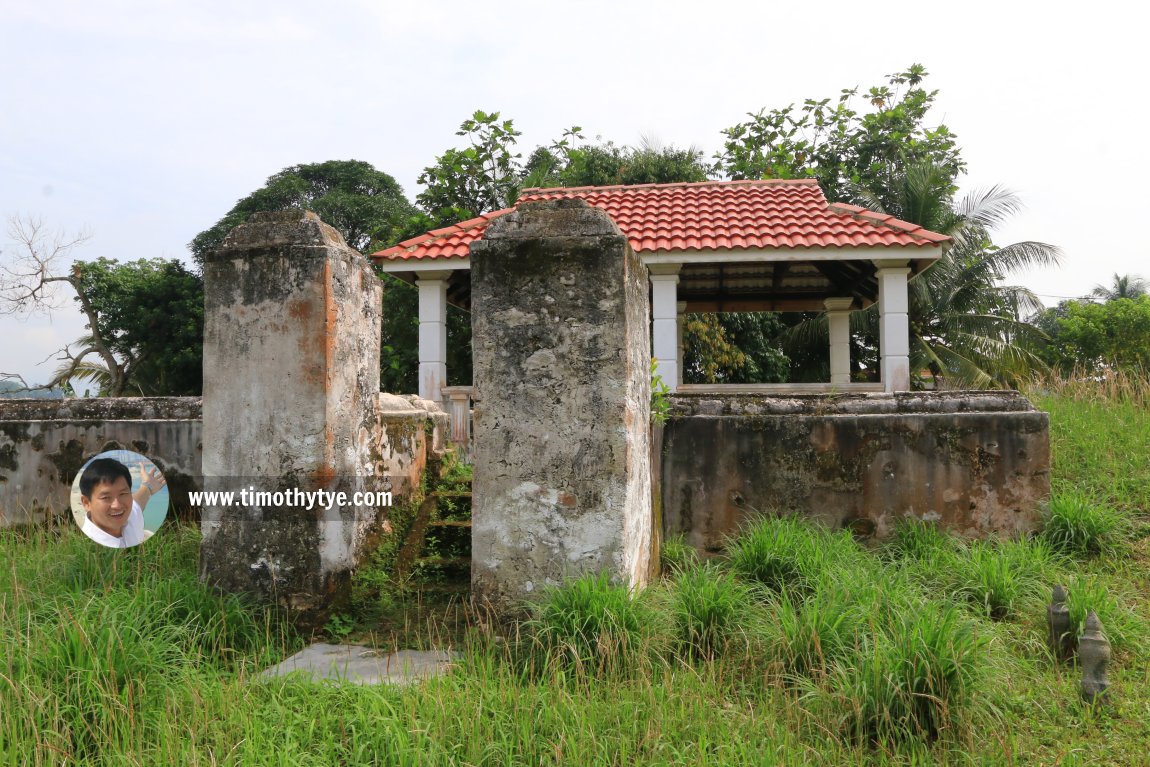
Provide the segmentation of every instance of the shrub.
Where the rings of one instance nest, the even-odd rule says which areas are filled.
[[[941,553],[954,551],[955,542],[952,536],[935,523],[910,517],[899,521],[890,538],[883,547],[883,552],[888,559],[929,559]]]
[[[641,646],[645,627],[651,624],[649,613],[639,599],[634,598],[626,586],[611,584],[607,573],[587,575],[548,591],[536,608],[536,615],[531,624],[536,641],[548,660],[557,660],[594,671],[622,670],[627,667]]]
[[[973,627],[954,607],[931,609],[924,604],[920,610],[906,612],[884,634],[880,634],[871,648],[854,663],[836,663],[830,687],[833,705],[843,712],[843,731],[853,742],[876,743],[898,743],[913,739],[933,740],[953,723],[958,712],[969,703],[982,663],[980,654],[984,644],[974,632]]]
[[[675,581],[672,606],[679,645],[690,658],[710,659],[723,652],[729,642],[740,629],[753,607],[747,587],[713,566],[704,566],[683,572]]]
[[[831,533],[817,524],[793,517],[781,518],[765,518],[755,523],[727,545],[732,567],[737,574],[747,580],[761,585],[775,592],[786,591],[799,598],[810,592],[819,576],[832,563],[839,563],[856,558],[861,552],[848,532]]]
[[[1123,528],[1123,520],[1117,513],[1108,507],[1097,505],[1082,493],[1069,492],[1053,495],[1045,514],[1041,537],[1056,550],[1070,556],[1089,557],[1117,549]]]
[[[982,614],[994,620],[1001,620],[1016,614],[1021,602],[1027,599],[1037,600],[1042,591],[1042,578],[1050,569],[1053,563],[1053,554],[1042,541],[973,541],[963,547],[950,558],[951,576],[956,594],[975,607]]]
[[[677,535],[663,542],[660,553],[660,561],[662,569],[665,573],[674,574],[682,573],[696,566],[699,561],[698,553],[694,547],[686,543],[682,535]]]

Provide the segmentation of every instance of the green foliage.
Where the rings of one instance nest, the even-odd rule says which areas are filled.
[[[939,524],[909,517],[899,521],[890,537],[883,547],[884,554],[895,560],[908,559],[917,559],[924,560],[931,559],[941,554],[954,552],[955,541]]]
[[[406,199],[401,188],[394,178],[363,161],[345,160],[291,166],[268,178],[264,186],[237,202],[227,214],[210,228],[196,235],[189,246],[196,263],[202,265],[206,256],[220,247],[228,233],[256,212],[303,208],[316,212],[322,220],[340,231],[349,246],[364,252],[373,246],[385,247],[401,240],[406,233],[414,234],[425,229],[426,219],[418,219],[417,212]],[[410,232],[413,218],[418,229]]]
[[[468,138],[469,146],[462,149],[449,149],[437,158],[435,164],[425,167],[417,181],[427,188],[417,196],[417,202],[440,226],[472,218],[480,214],[509,207],[517,197],[519,188],[520,154],[511,151],[521,133],[514,128],[512,119],[500,120],[500,113],[478,110],[461,124],[455,135]]]
[[[1118,550],[1124,527],[1123,518],[1109,507],[1098,504],[1081,492],[1069,491],[1053,495],[1044,514],[1041,538],[1055,550],[1069,556],[1078,557],[1089,557]]]
[[[857,111],[851,104],[859,94],[858,88],[844,89],[837,99],[806,99],[800,107],[793,106],[750,114],[750,120],[722,131],[726,138],[723,150],[716,155],[716,170],[733,179],[816,177],[830,201],[857,201],[856,189],[867,189],[887,207],[896,200],[900,168],[927,160],[944,170],[948,192],[953,194],[955,178],[965,169],[953,134],[943,124],[933,129],[925,127],[926,116],[938,93],[920,87],[928,72],[918,64],[888,77],[888,84],[870,88],[864,95],[869,111]]]
[[[944,256],[909,285],[909,312],[912,370],[929,370],[937,379],[972,388],[1015,386],[1045,365],[1033,351],[1039,333],[1020,318],[1042,306],[1038,298],[1027,288],[1002,283],[1008,274],[1019,269],[1057,265],[1061,256],[1058,248],[1039,242],[1025,241],[998,248],[991,240],[992,230],[1019,210],[1022,204],[1014,194],[999,187],[973,192],[955,204],[943,182],[945,170],[931,165],[915,165],[895,177],[900,200],[891,208],[882,207],[876,195],[863,195],[870,208],[886,212],[954,238]],[[877,339],[877,306],[853,316],[857,330]]]
[[[73,274],[78,295],[75,300],[91,309],[97,318],[96,325],[80,345],[91,345],[97,336],[120,363],[122,378],[118,381],[107,367],[96,364],[81,365],[70,377],[100,383],[102,394],[138,393],[151,396],[196,395],[202,391],[203,280],[185,268],[179,261],[156,259],[124,263],[102,258],[91,262],[76,262]],[[66,364],[59,373],[72,366]]]
[[[953,556],[942,561],[955,594],[981,614],[993,620],[1002,620],[1019,615],[1023,604],[1033,608],[1040,601],[1044,576],[1050,572],[1054,563],[1053,553],[1040,541],[995,541],[991,542],[975,540],[958,549]]]
[[[651,383],[650,406],[650,415],[653,422],[660,424],[665,423],[669,417],[671,406],[670,398],[671,392],[669,387],[658,373],[658,359],[652,358],[650,366]]]
[[[1046,310],[1034,320],[1051,338],[1043,356],[1065,373],[1091,373],[1116,369],[1136,372],[1150,370],[1150,297],[1144,294],[1136,297],[1118,298],[1101,303],[1077,301],[1064,301],[1056,308]]]
[[[683,573],[697,566],[699,562],[699,558],[697,550],[685,541],[682,535],[677,535],[664,541],[660,549],[660,558],[661,568],[664,573],[673,575]]]
[[[957,713],[969,704],[982,667],[979,658],[984,642],[977,637],[972,624],[953,607],[921,609],[898,616],[888,630],[879,635],[874,645],[851,663],[835,663],[831,676],[829,698],[838,712],[843,729],[854,741],[879,745],[898,744],[916,740],[932,741],[953,726]]]
[[[748,588],[734,579],[730,573],[723,572],[713,566],[706,565],[682,571],[673,583],[673,613],[679,646],[688,657],[698,659],[711,659],[724,652],[728,643],[737,638],[753,605]]]
[[[650,625],[649,612],[643,602],[632,595],[627,587],[611,583],[607,573],[597,575],[586,575],[548,591],[535,609],[535,616],[531,624],[532,631],[547,659],[568,666],[593,672],[622,671],[630,667],[641,647],[645,629]]]
[[[664,147],[653,141],[647,140],[639,147],[620,147],[610,142],[578,149],[571,149],[565,152],[566,166],[560,168],[551,179],[556,186],[574,187],[618,185],[659,184],[707,181],[709,168],[703,162],[702,151],[693,147],[682,149],[671,146]]]
[[[1115,273],[1110,286],[1098,284],[1090,293],[1093,298],[1106,302],[1121,299],[1137,299],[1150,293],[1150,281],[1139,276],[1130,274],[1122,275]]]
[[[803,597],[813,589],[821,576],[832,564],[850,561],[859,555],[859,549],[848,532],[833,533],[795,517],[765,517],[752,524],[726,545],[732,569],[741,577],[775,592],[787,592],[797,598]]]

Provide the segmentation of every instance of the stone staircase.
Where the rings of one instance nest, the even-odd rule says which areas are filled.
[[[396,566],[397,580],[424,592],[465,593],[470,589],[471,558],[471,495],[470,482],[461,482],[427,493],[401,549]]]

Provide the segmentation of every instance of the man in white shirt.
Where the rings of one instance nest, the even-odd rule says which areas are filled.
[[[134,495],[131,490],[132,482],[130,470],[116,459],[100,458],[92,461],[85,468],[80,479],[81,501],[85,511],[85,521],[81,528],[83,533],[96,542],[111,548],[125,548],[141,544],[149,534],[144,529],[143,509],[154,492],[158,492],[166,482],[158,470],[151,472],[141,463],[141,486]]]

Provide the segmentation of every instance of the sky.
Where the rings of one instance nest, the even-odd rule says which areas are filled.
[[[679,147],[696,145],[710,157],[721,147],[722,131],[758,111],[884,83],[887,75],[921,62],[930,74],[925,85],[939,92],[927,125],[946,124],[956,135],[969,171],[960,181],[963,193],[1000,184],[1018,193],[1026,207],[994,234],[998,244],[1032,239],[1058,245],[1065,255],[1061,268],[1011,275],[1050,303],[1087,293],[1117,273],[1150,276],[1150,243],[1136,235],[1145,214],[1150,158],[1141,139],[1150,117],[1145,90],[1145,15],[1108,1],[1064,6],[1030,2],[922,3],[891,8],[832,0],[810,3],[557,0],[550,2],[330,0],[322,4],[295,0],[180,0],[0,0],[0,219],[34,215],[55,230],[90,234],[75,258],[177,258],[190,261],[186,244],[276,172],[291,165],[338,159],[361,159],[394,176],[412,200],[420,190],[415,179],[439,154],[463,141],[454,131],[478,108],[514,119],[524,155],[578,124],[587,137],[637,145],[645,136]],[[0,317],[0,372],[21,374],[32,383],[48,379],[57,363],[44,358],[84,333],[83,321],[66,295],[51,316]],[[13,244],[0,226],[0,259],[12,256]]]

